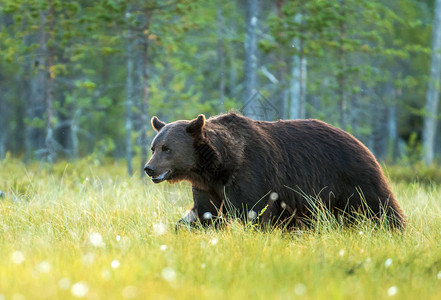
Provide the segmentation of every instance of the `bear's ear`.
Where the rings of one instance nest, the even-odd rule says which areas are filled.
[[[205,116],[202,114],[200,114],[197,118],[193,120],[187,125],[186,130],[189,133],[194,136],[200,134],[205,124]]]
[[[153,118],[152,116],[151,122],[153,129],[157,132],[158,132],[167,124],[161,121],[155,116]]]

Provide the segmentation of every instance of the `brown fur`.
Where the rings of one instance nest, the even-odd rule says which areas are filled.
[[[178,121],[168,124],[159,121],[156,117],[152,118],[152,126],[158,133],[152,143],[152,148],[155,152],[146,166],[146,172],[157,181],[167,180],[171,182],[186,180],[193,185],[194,206],[190,214],[181,221],[192,223],[198,218],[203,223],[212,221],[203,219],[204,213],[208,212],[215,217],[222,213],[227,215],[235,213],[245,219],[251,209],[261,216],[257,219],[261,224],[282,223],[292,226],[303,224],[314,217],[311,203],[306,200],[305,196],[312,196],[315,205],[326,206],[336,217],[341,215],[350,219],[361,212],[378,221],[384,214],[392,227],[405,228],[405,215],[392,193],[380,166],[371,152],[360,142],[348,133],[318,120],[292,120],[272,122],[255,121],[235,113],[229,113],[206,119],[203,115],[192,121]],[[274,201],[270,200],[270,195],[274,191],[279,197]]]

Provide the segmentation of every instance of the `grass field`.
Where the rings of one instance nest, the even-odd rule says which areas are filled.
[[[186,184],[170,185],[166,183],[156,185],[138,178],[127,178],[123,163],[99,167],[88,165],[85,160],[75,164],[59,163],[50,174],[36,165],[26,166],[16,160],[0,162],[0,189],[6,194],[0,201],[0,299],[252,299],[441,299],[441,186],[393,183],[393,190],[408,215],[408,227],[403,234],[373,229],[369,224],[347,229],[322,227],[315,230],[286,234],[278,230],[264,233],[249,226],[234,222],[224,230],[206,230],[173,232],[174,224],[191,205],[190,187]]]

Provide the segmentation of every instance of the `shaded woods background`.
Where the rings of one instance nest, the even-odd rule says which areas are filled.
[[[282,118],[318,118],[348,130],[365,143],[381,160],[411,164],[421,160],[431,165],[441,153],[441,135],[439,116],[439,60],[441,45],[441,15],[441,0],[396,0],[268,1],[172,0],[168,1],[102,0],[93,1],[79,0],[0,0],[0,159],[9,156],[52,163],[60,159],[74,159],[87,156],[99,162],[108,157],[126,158],[129,174],[133,173],[132,159],[136,158],[136,172],[147,157],[148,144],[153,135],[149,122],[151,115],[157,115],[165,121],[196,117],[199,112],[211,116],[234,108],[254,118],[272,120]]]

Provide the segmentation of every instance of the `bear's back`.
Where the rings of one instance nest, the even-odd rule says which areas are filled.
[[[231,151],[242,153],[244,158],[241,164],[236,168],[237,172],[233,175],[241,185],[246,186],[247,194],[253,198],[247,201],[249,205],[270,191],[276,191],[295,209],[303,211],[307,207],[304,196],[307,195],[320,198],[334,208],[344,210],[350,207],[358,208],[364,200],[376,215],[387,202],[400,216],[396,218],[404,221],[404,215],[395,200],[380,166],[371,152],[360,142],[350,134],[324,122],[312,119],[298,120],[281,120],[273,122],[257,121],[232,113],[207,120],[207,128],[212,121],[212,131],[227,131],[231,139],[242,140],[243,149],[236,149],[228,146],[229,141],[225,141],[226,147]]]

